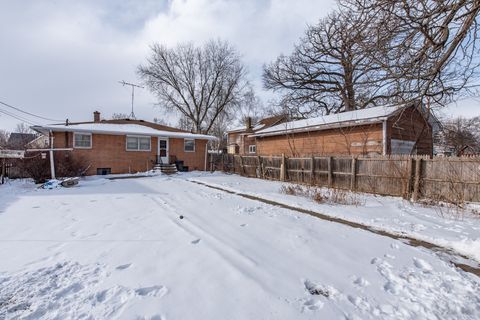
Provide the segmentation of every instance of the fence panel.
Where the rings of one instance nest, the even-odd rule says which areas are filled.
[[[261,157],[262,164],[263,170],[263,177],[266,179],[276,180],[280,180],[280,170],[282,159],[281,157]]]
[[[458,158],[429,158],[413,156],[364,158],[342,157],[327,157],[323,156],[307,158],[285,158],[285,180],[294,183],[303,183],[384,195],[398,196],[418,198],[427,198],[452,202],[465,201],[480,202],[480,157]],[[282,164],[284,160],[282,157],[250,156],[240,156],[222,156],[222,166],[216,167],[245,176],[277,180],[281,179]],[[218,155],[210,160],[218,162]]]
[[[287,158],[286,161],[287,171],[287,175],[288,181],[300,183],[310,183],[312,177],[311,173],[312,163],[312,158]]]

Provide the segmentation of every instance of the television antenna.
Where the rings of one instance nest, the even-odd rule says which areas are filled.
[[[134,112],[134,93],[135,87],[144,89],[143,88],[145,87],[135,84],[129,83],[123,80],[118,82],[124,86],[131,86],[132,90],[131,108],[131,113],[129,116],[130,118],[135,119],[136,119]]]

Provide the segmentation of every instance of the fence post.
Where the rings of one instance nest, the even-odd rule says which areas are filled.
[[[311,158],[311,181],[310,181],[313,186],[315,183],[315,159],[313,155]]]
[[[6,164],[5,159],[2,159],[1,176],[1,184],[5,184],[4,183],[6,172]]]
[[[415,163],[415,178],[414,182],[413,199],[415,201],[417,201],[419,196],[420,183],[421,173],[421,166],[422,158],[416,158]]]
[[[356,158],[354,157],[352,157],[351,164],[351,178],[350,189],[353,191],[357,190],[356,189]]]
[[[413,175],[413,161],[411,155],[408,160],[407,167],[407,178],[406,195],[406,199],[410,199],[412,195],[412,182],[414,178]]]
[[[240,158],[240,162],[242,171],[242,175],[245,175],[245,169],[243,161],[243,157],[241,155]]]
[[[333,183],[332,165],[332,158],[330,155],[327,159],[328,177],[328,187],[332,187]]]
[[[262,161],[260,156],[257,156],[258,162],[257,171],[256,169],[257,173],[257,178],[263,178],[262,165]]]
[[[286,181],[286,161],[285,154],[282,154],[282,160],[280,170],[280,180],[282,181]]]

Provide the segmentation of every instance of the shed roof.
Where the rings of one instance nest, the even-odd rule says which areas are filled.
[[[333,128],[381,122],[391,117],[402,109],[412,105],[413,104],[391,105],[374,107],[329,115],[312,118],[287,122],[277,125],[256,132],[251,136],[256,136],[260,137],[264,136],[281,135],[286,133],[303,132],[323,130]]]

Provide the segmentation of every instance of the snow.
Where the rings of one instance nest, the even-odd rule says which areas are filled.
[[[209,140],[218,140],[214,136],[181,132],[164,131],[141,125],[135,124],[123,124],[101,123],[86,123],[84,124],[57,125],[34,126],[33,129],[40,132],[52,130],[52,131],[82,132],[105,134],[130,135],[141,135],[162,137],[179,138],[204,139]]]
[[[281,134],[292,131],[296,132],[303,131],[321,130],[328,127],[328,125],[338,124],[344,122],[357,122],[362,123],[370,121],[371,122],[379,122],[389,117],[400,109],[404,107],[404,105],[390,105],[386,106],[381,106],[328,115],[307,119],[287,122],[258,131],[253,136],[263,136]]]
[[[47,190],[36,188],[30,181],[13,181],[0,187],[0,319],[272,319],[478,319],[480,315],[480,279],[453,266],[434,252],[362,230],[353,228],[208,188],[188,181],[195,179],[239,189],[247,183],[257,193],[274,190],[262,181],[221,174],[188,173],[171,176],[162,175],[133,179],[109,180],[98,177],[81,180],[76,187]],[[291,202],[306,203],[302,199],[279,195]]]
[[[429,207],[411,202],[397,197],[389,197],[364,194],[350,194],[362,205],[354,206],[316,203],[312,200],[298,196],[284,194],[279,191],[281,187],[288,184],[279,182],[248,178],[235,175],[227,175],[226,174],[201,174],[191,180],[203,182],[230,190],[264,198],[286,204],[319,212],[323,214],[374,227],[375,229],[387,231],[399,235],[404,235],[429,242],[443,247],[452,249],[459,253],[470,257],[480,262],[480,215],[467,212],[461,212],[443,207]]]

